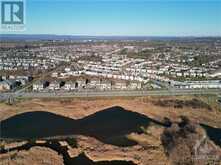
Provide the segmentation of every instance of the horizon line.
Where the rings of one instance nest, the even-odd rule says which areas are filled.
[[[42,33],[44,34],[39,33],[27,34],[29,33],[25,34],[10,34],[4,33],[6,34],[0,34],[0,36],[9,35],[13,36],[13,35],[17,36],[19,35],[23,36],[22,35],[26,36],[35,35],[35,36],[39,35],[43,35],[47,36],[45,35],[56,36],[72,36],[89,37],[201,37],[199,38],[208,37],[221,37],[221,35],[96,35],[80,34],[58,34]]]

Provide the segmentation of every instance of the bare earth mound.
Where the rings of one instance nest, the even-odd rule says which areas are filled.
[[[24,151],[15,152],[17,151],[11,152],[9,153],[11,154],[1,154],[0,157],[0,161],[2,165],[6,164],[15,165],[21,164],[24,165],[63,165],[63,158],[54,151],[48,148],[40,147],[34,147],[27,151],[24,150]]]

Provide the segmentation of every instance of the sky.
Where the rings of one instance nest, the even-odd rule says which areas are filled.
[[[24,34],[46,34],[69,35],[81,35],[104,36],[221,36],[221,0],[154,0],[76,0],[26,0],[26,30],[21,33]]]

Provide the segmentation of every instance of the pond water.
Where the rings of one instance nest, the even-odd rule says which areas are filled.
[[[219,145],[221,148],[221,128],[214,128],[204,124],[201,124],[201,125],[206,131],[207,135],[210,139],[211,140],[217,145]]]
[[[1,138],[22,139],[34,139],[50,137],[62,136],[79,135],[83,135],[93,137],[104,143],[109,144],[120,146],[122,147],[136,145],[136,142],[130,140],[124,137],[132,132],[137,133],[142,133],[141,127],[148,127],[151,121],[156,124],[160,125],[160,123],[149,118],[148,117],[138,113],[125,110],[120,107],[112,107],[93,114],[88,116],[81,119],[76,120],[62,116],[47,112],[38,111],[36,112],[29,112],[21,114],[16,115],[12,117],[1,122]]]
[[[163,124],[158,122],[143,115],[138,113],[127,111],[120,107],[112,107],[88,116],[82,119],[76,120],[62,116],[47,112],[30,112],[17,115],[3,121],[1,121],[1,138],[20,139],[33,139],[53,137],[60,136],[67,136],[80,134],[82,135],[94,137],[104,143],[120,146],[122,147],[136,145],[134,141],[129,140],[124,136],[133,132],[142,133],[141,126],[148,127],[151,122],[159,126],[164,126]],[[86,157],[84,154],[80,154],[77,158],[70,158],[67,153],[67,149],[60,147],[56,141],[42,145],[48,147],[54,150],[63,155],[65,165],[132,165],[134,165],[134,162],[120,161],[118,160],[114,161],[94,162]],[[210,139],[216,144],[221,147],[221,128],[214,128],[206,125],[200,124],[206,131]],[[34,146],[40,146],[36,144],[31,143],[16,149],[19,150],[27,150]]]

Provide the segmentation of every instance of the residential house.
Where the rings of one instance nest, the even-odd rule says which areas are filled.
[[[77,80],[76,81],[76,88],[82,89],[80,88],[86,88],[86,80],[81,78]]]
[[[16,81],[12,80],[3,80],[5,81],[1,81],[0,84],[0,91],[5,91],[10,90],[16,87]]]
[[[101,80],[99,85],[99,89],[102,90],[111,90],[112,86],[112,85],[111,81],[105,80]]]
[[[141,89],[142,87],[142,86],[141,82],[137,82],[133,81],[129,83],[128,89],[134,90],[138,89]]]
[[[76,82],[71,81],[67,81],[69,82],[66,82],[64,86],[64,90],[71,91],[71,90],[75,90],[76,88]]]
[[[35,82],[33,85],[33,91],[43,91],[48,85],[49,87],[49,82],[47,81],[38,81],[40,82]]]
[[[55,81],[51,82],[48,88],[49,88],[49,90],[55,91],[53,90],[58,90],[65,85],[65,82],[63,81]]]
[[[126,81],[115,81],[113,86],[112,87],[113,89],[120,90],[126,90],[127,89],[127,85]]]

